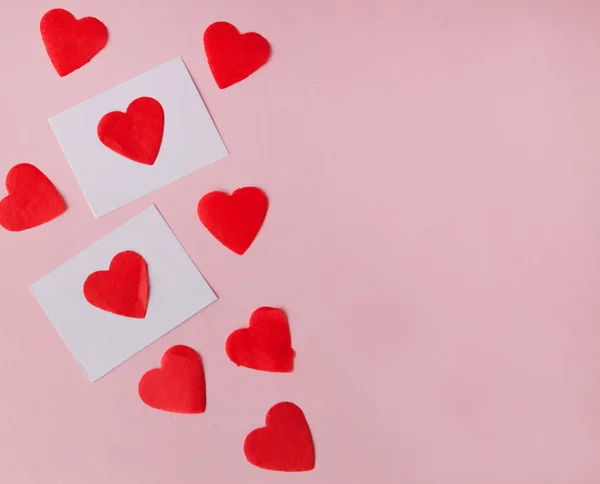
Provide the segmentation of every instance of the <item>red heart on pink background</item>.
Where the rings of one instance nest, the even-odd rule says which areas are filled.
[[[131,102],[125,112],[116,111],[108,113],[102,117],[97,127],[97,134],[100,141],[111,150],[131,160],[142,164],[153,165],[159,153],[162,142],[164,127],[164,111],[159,101],[150,97],[140,97]]]
[[[139,383],[138,388],[139,395],[143,402],[153,408],[174,413],[193,414],[205,412],[206,406],[206,395],[204,370],[201,358],[195,350],[182,344],[171,348],[165,352],[161,360],[161,367],[150,370],[144,374]]]
[[[291,344],[291,337],[287,318],[285,312],[278,308],[262,307],[252,313],[248,328],[242,328],[231,333],[226,342],[226,352],[231,361],[237,365],[259,370],[273,372],[292,372],[295,353]]]
[[[45,223],[57,217],[66,211],[67,207],[61,195],[49,179],[36,167],[30,164],[22,163],[11,168],[6,177],[6,188],[9,194],[0,201],[0,225],[10,231],[22,231]]]
[[[100,21],[93,17],[86,17],[78,20],[69,12],[63,9],[54,9],[47,12],[40,21],[40,32],[49,57],[58,74],[62,77],[67,75],[86,64],[106,45],[108,38],[108,32],[106,26]]]
[[[123,251],[114,256],[107,271],[98,271],[89,275],[84,282],[83,291],[86,300],[95,307],[119,315],[134,318],[144,318],[147,310],[150,289],[148,277],[147,263],[140,254],[133,251]]]
[[[224,89],[246,78],[266,63],[270,55],[270,46],[267,40],[258,33],[252,32],[241,34],[233,24],[225,22],[215,22],[208,27],[204,34],[204,46],[208,62],[214,78],[219,88]]]
[[[245,187],[236,190],[230,195],[220,191],[211,192],[203,196],[199,202],[197,208],[198,216],[203,224],[215,238],[232,251],[240,255],[244,254],[256,237],[265,219],[268,207],[268,200],[263,191],[256,187]]]
[[[282,402],[273,406],[267,413],[264,427],[253,430],[246,438],[244,444],[244,452],[248,461],[255,466],[269,470],[292,472],[308,471],[315,468],[315,451],[310,428],[302,411],[297,405],[289,402]]]

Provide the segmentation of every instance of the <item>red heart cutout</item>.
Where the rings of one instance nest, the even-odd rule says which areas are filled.
[[[244,444],[244,452],[248,461],[252,464],[263,469],[290,472],[308,471],[315,468],[315,457],[314,446],[309,426],[301,409],[293,403],[283,402],[275,405],[267,413],[265,422],[266,426],[252,431],[246,438]]]
[[[22,163],[11,168],[7,175],[5,183],[8,195],[0,201],[0,225],[10,231],[22,231],[45,223],[57,217],[66,211],[67,207],[59,192],[48,178],[36,167],[30,164]]]
[[[144,374],[139,383],[138,390],[140,398],[150,407],[170,412],[188,414],[204,413],[206,406],[205,376],[201,358],[195,350],[186,346],[180,345],[171,348],[165,352],[161,360],[161,367],[151,370]]]
[[[133,161],[148,165],[153,165],[158,155],[161,146],[164,128],[164,112],[161,103],[151,97],[140,97],[130,103],[125,113],[117,111],[111,112],[103,116],[97,127],[97,134],[100,141],[111,150]]]
[[[133,251],[123,251],[113,257],[108,271],[98,271],[91,274],[86,278],[83,288],[84,296],[89,303],[98,308],[119,315],[134,318],[144,318],[146,314],[149,296],[149,285],[147,264],[141,255]]]
[[[231,361],[237,365],[259,370],[273,372],[292,372],[295,353],[291,345],[291,337],[287,318],[285,313],[280,308],[262,307],[252,313],[248,328],[239,329],[230,334],[226,343],[226,352]]]
[[[53,66],[61,77],[65,76],[78,69],[87,63],[106,45],[108,38],[108,32],[106,26],[100,21],[93,17],[86,17],[78,20],[69,12],[63,9],[54,9],[47,12],[40,21],[40,28],[42,39]]]
[[[232,24],[225,22],[215,22],[208,27],[204,34],[204,43],[207,59],[214,78],[219,88],[224,89],[246,78],[266,63],[270,55],[270,46],[267,40],[258,33],[252,32],[241,34]]]
[[[235,190],[230,196],[223,192],[215,191],[204,195],[199,202],[197,209],[199,219],[214,237],[231,250],[240,255],[244,254],[256,237],[264,221],[268,207],[268,200],[264,192],[256,187],[246,187]]]

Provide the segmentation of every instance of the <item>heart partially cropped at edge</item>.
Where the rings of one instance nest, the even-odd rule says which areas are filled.
[[[264,192],[256,187],[246,187],[235,190],[231,195],[219,191],[211,192],[203,196],[198,203],[197,211],[199,219],[211,234],[225,246],[237,254],[242,256],[254,241],[263,224],[268,208],[268,199]]]
[[[122,316],[141,319],[146,317],[150,288],[148,274],[147,263],[141,255],[133,251],[123,251],[114,256],[108,270],[95,271],[87,277],[83,286],[83,292],[86,299],[90,304],[102,310]]]
[[[11,168],[7,174],[5,183],[8,195],[0,201],[0,225],[10,231],[22,231],[45,223],[57,217],[66,211],[67,207],[61,195],[49,179],[36,166],[26,163],[21,163]]]
[[[122,156],[139,163],[153,166],[159,153],[162,143],[164,128],[164,110],[159,101],[150,97],[140,97],[131,102],[127,108],[126,112],[115,111],[105,114],[101,119],[97,127],[97,134],[100,141],[108,148]]]
[[[54,9],[47,12],[40,21],[40,30],[43,42],[49,57],[58,74],[63,77],[78,69],[89,62],[98,52],[104,48],[108,40],[108,31],[105,25],[95,17],[86,17],[78,20],[69,11],[62,9]]]
[[[258,370],[272,372],[292,372],[295,353],[292,347],[288,320],[284,311],[278,308],[262,307],[254,311],[250,318],[249,327],[239,329],[230,334],[226,342],[226,352],[231,361],[237,365]]]
[[[202,361],[198,353],[192,348],[182,345],[178,345],[167,350],[162,357],[160,368],[151,369],[142,376],[138,386],[138,392],[142,401],[152,408],[174,413],[191,414],[203,413],[206,408],[206,397],[205,376]]]
[[[289,402],[282,402],[273,406],[266,415],[265,426],[254,430],[247,435],[244,444],[244,452],[248,461],[252,464],[263,469],[288,472],[299,472],[312,470],[315,466],[315,454],[313,441],[310,429],[303,412],[297,405]]]
[[[259,34],[254,32],[249,32],[242,34],[230,22],[214,22],[204,32],[204,47],[210,69],[219,88],[224,89],[248,77],[268,61],[271,49],[267,40]]]

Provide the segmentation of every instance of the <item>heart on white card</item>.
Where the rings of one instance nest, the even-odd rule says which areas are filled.
[[[101,239],[32,285],[31,290],[46,314],[90,380],[95,381],[162,336],[216,300],[215,295],[156,208],[152,206]],[[85,297],[83,286],[90,274],[109,268],[116,255],[125,251],[134,251],[142,257],[147,264],[148,279],[151,283],[151,294],[145,318],[127,317],[94,307]]]
[[[53,131],[95,216],[99,217],[186,176],[226,156],[228,152],[194,83],[181,58],[177,57],[58,114],[49,119]],[[144,134],[142,143],[123,136],[128,132],[138,136],[141,128]],[[150,105],[152,116],[139,118],[141,98],[146,116]],[[163,109],[164,121],[160,115],[160,109],[156,103]],[[161,119],[165,128],[160,130]]]

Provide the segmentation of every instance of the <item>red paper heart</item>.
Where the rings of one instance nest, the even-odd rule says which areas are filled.
[[[205,376],[201,358],[195,350],[186,346],[180,345],[171,348],[165,352],[161,360],[161,367],[151,370],[144,374],[139,383],[138,390],[140,397],[144,403],[153,408],[170,412],[188,414],[201,413],[205,411],[206,404]]]
[[[84,296],[89,303],[98,308],[119,315],[134,318],[144,318],[146,314],[149,296],[149,285],[147,264],[141,255],[133,251],[123,251],[113,257],[108,271],[98,271],[89,275],[85,281],[83,288]]]
[[[314,446],[309,426],[301,409],[293,403],[283,402],[275,405],[267,413],[265,422],[266,426],[252,431],[246,438],[244,445],[244,452],[248,461],[252,464],[263,469],[290,472],[308,471],[315,468],[315,457]]]
[[[224,89],[246,78],[266,63],[270,55],[270,46],[267,40],[258,33],[252,32],[241,34],[232,24],[225,22],[215,22],[208,27],[204,34],[204,43],[207,59],[214,78],[219,88]]]
[[[0,201],[0,225],[10,231],[20,231],[34,227],[50,221],[65,212],[67,207],[59,192],[48,178],[36,167],[30,164],[22,163],[11,168],[7,175],[5,183],[8,195]]]
[[[164,128],[164,112],[161,104],[155,99],[148,97],[140,97],[130,103],[125,113],[117,111],[111,112],[103,116],[97,127],[98,138],[103,144],[113,151],[133,161],[148,165],[153,165],[158,155],[161,146]]]
[[[58,73],[62,78],[86,64],[106,45],[108,38],[108,32],[106,26],[100,21],[93,17],[86,17],[78,20],[69,12],[63,9],[54,9],[47,12],[40,21],[40,30],[45,47],[52,63]]]
[[[264,221],[268,207],[268,200],[263,191],[256,187],[245,187],[235,190],[230,196],[223,192],[216,191],[204,195],[199,202],[197,209],[199,218],[202,223],[217,240],[234,252],[241,255],[249,248],[257,235]]]
[[[280,308],[262,307],[252,313],[248,328],[239,329],[230,334],[226,343],[226,352],[231,361],[237,365],[259,370],[273,372],[291,372],[293,368],[294,357],[295,353],[291,345],[291,337],[287,318],[285,313]]]

